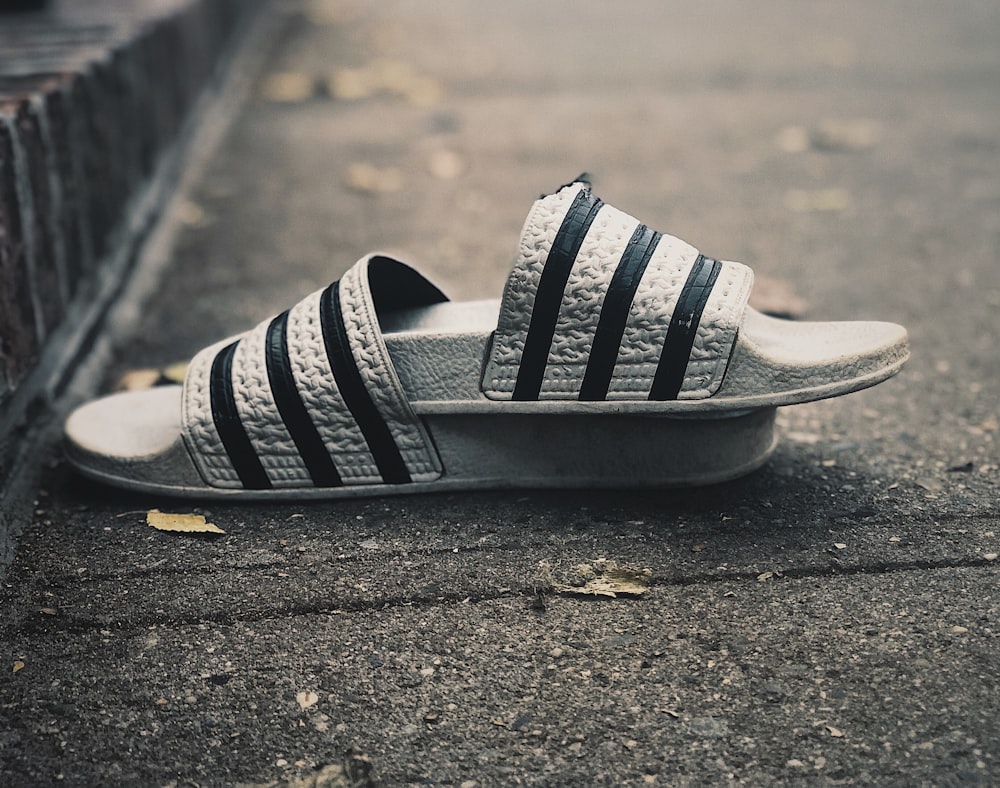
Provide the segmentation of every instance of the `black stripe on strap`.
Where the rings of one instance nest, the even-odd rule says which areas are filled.
[[[289,313],[286,311],[272,320],[268,327],[265,348],[266,366],[271,389],[277,408],[285,425],[297,448],[314,484],[319,487],[334,487],[342,485],[342,481],[333,461],[305,407],[297,388],[288,352],[287,328]]]
[[[328,358],[341,395],[364,436],[384,482],[390,484],[408,483],[412,480],[409,472],[387,425],[365,386],[351,350],[344,322],[340,301],[339,282],[335,282],[322,293],[320,307],[321,325]]]
[[[233,466],[245,489],[267,489],[271,487],[270,481],[252,445],[239,416],[234,397],[232,378],[233,358],[239,341],[224,347],[214,358],[210,374],[209,384],[211,408],[216,429]]]
[[[718,261],[699,255],[694,264],[683,287],[672,317],[649,395],[650,400],[673,400],[677,398],[683,385],[686,370],[702,313],[723,265]]]
[[[612,278],[605,296],[579,395],[579,400],[598,401],[606,399],[632,303],[637,289],[650,260],[662,236],[644,225],[640,224],[629,241]]]
[[[538,399],[565,287],[581,244],[603,203],[587,189],[581,189],[574,200],[556,235],[542,271],[536,292],[531,317],[512,396],[512,400],[531,401]]]

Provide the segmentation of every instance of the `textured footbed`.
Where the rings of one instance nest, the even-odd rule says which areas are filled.
[[[403,388],[433,441],[445,471],[436,481],[396,485],[358,485],[336,488],[295,488],[255,491],[209,487],[201,478],[181,437],[181,386],[171,386],[110,396],[84,405],[72,414],[66,424],[67,456],[85,474],[127,488],[169,494],[261,500],[279,498],[328,498],[451,489],[522,487],[647,487],[706,484],[738,477],[764,464],[774,447],[774,407],[848,393],[877,383],[894,374],[908,357],[904,328],[879,322],[805,323],[778,320],[747,309],[721,389],[711,399],[667,402],[630,401],[600,402],[509,402],[486,399],[479,386],[499,308],[498,300],[443,304],[380,316],[385,341]]]

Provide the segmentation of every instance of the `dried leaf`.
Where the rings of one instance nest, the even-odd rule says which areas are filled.
[[[136,391],[149,389],[155,385],[160,377],[160,371],[155,369],[149,369],[145,368],[141,369],[130,370],[122,374],[114,386],[115,391]]]
[[[377,89],[367,71],[363,69],[353,69],[345,68],[332,73],[327,81],[327,91],[335,98],[342,100],[357,100],[367,98],[373,95]]]
[[[179,362],[170,365],[161,370],[161,376],[169,381],[177,383],[183,383],[187,372],[188,362]]]
[[[319,699],[318,695],[314,692],[310,691],[300,691],[296,696],[297,702],[301,709],[305,710],[317,704]]]
[[[356,190],[367,193],[388,193],[400,191],[403,187],[403,175],[398,169],[392,167],[380,168],[368,163],[360,162],[351,165],[348,169],[347,182],[350,187]]]
[[[440,102],[444,94],[444,90],[440,83],[429,77],[417,74],[410,63],[388,59],[379,59],[359,68],[348,68],[337,70],[328,77],[326,87],[331,96],[343,100],[357,100],[371,97],[379,94],[397,96],[419,106],[429,106]]]
[[[826,727],[830,735],[835,738],[839,738],[844,736],[843,732],[839,729],[833,726],[827,725]]]
[[[403,92],[415,76],[412,64],[404,61],[380,58],[370,62],[367,68],[374,83],[388,92]]]
[[[315,92],[315,80],[307,74],[296,72],[275,72],[264,77],[259,86],[258,92],[261,97],[269,101],[288,103],[300,102],[312,97]]]
[[[582,564],[575,568],[575,574],[570,583],[551,582],[550,586],[552,591],[559,594],[616,598],[618,596],[639,596],[647,593],[652,575],[652,570],[620,565],[613,561],[598,561],[593,564]]]
[[[404,62],[391,60],[375,60],[370,66],[374,81],[383,91],[400,96],[417,105],[426,106],[439,102],[444,92],[436,81],[428,77],[417,75],[410,64]]]
[[[17,673],[25,667],[25,662],[18,660],[13,663],[13,668],[12,672]]]
[[[147,368],[140,368],[127,371],[120,376],[114,386],[114,391],[136,391],[149,389],[155,386],[179,384],[184,382],[188,364],[187,362],[177,362],[161,369]]]
[[[192,533],[201,533],[224,534],[225,532],[214,524],[206,522],[205,516],[193,514],[178,514],[164,513],[156,509],[152,509],[147,512],[147,524],[161,531]]]

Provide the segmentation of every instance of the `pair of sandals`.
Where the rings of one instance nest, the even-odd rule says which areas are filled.
[[[67,456],[82,473],[112,485],[168,495],[239,500],[322,499],[442,490],[499,488],[652,487],[707,484],[739,477],[762,465],[775,447],[775,408],[850,393],[895,375],[908,357],[906,329],[885,322],[794,322],[768,317],[747,305],[754,274],[742,264],[711,259],[678,238],[655,231],[597,198],[582,178],[535,202],[524,225],[515,264],[500,300],[454,303],[412,267],[379,253],[363,257],[336,282],[242,335],[221,341],[194,356],[183,384],[107,396],[76,409],[65,424]]]

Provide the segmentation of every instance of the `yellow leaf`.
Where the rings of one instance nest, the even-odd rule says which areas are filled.
[[[277,72],[268,75],[261,80],[258,92],[261,97],[269,101],[283,103],[301,102],[312,97],[315,91],[315,83],[314,78],[306,74],[297,72]]]
[[[130,370],[122,374],[114,387],[116,391],[131,391],[144,390],[153,387],[159,379],[160,375],[160,371],[155,369],[147,368]]]
[[[161,369],[147,368],[139,368],[124,372],[116,382],[114,387],[115,391],[130,391],[145,390],[159,385],[183,383],[188,365],[186,361],[172,364]]]
[[[206,522],[205,517],[201,515],[189,514],[174,514],[161,512],[157,509],[152,509],[147,512],[147,524],[161,531],[192,533],[205,533],[224,534],[225,532],[214,524]]]
[[[599,560],[591,564],[582,564],[576,568],[570,583],[551,582],[546,584],[554,593],[581,596],[593,596],[614,598],[618,596],[641,596],[647,592],[652,575],[652,570],[617,564],[615,561]]]
[[[341,69],[330,75],[327,81],[327,90],[333,97],[343,100],[355,100],[368,98],[376,92],[377,88],[367,71],[360,69]]]
[[[20,660],[14,662],[13,667],[13,674],[21,670],[25,667],[25,663]]]
[[[400,97],[415,105],[430,106],[441,102],[445,92],[443,86],[432,78],[417,74],[411,64],[395,60],[377,59],[362,67],[339,69],[326,78],[326,89],[335,99],[348,100],[364,99],[377,95],[387,95]]]
[[[347,182],[350,187],[358,191],[369,193],[388,193],[400,191],[403,187],[403,174],[395,167],[379,168],[369,163],[359,162],[350,165],[347,174]]]
[[[188,365],[188,362],[178,362],[165,367],[161,372],[162,377],[170,381],[177,383],[183,383],[185,378]]]

